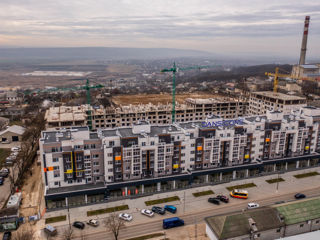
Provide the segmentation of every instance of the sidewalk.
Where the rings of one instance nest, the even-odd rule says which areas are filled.
[[[142,224],[147,221],[150,221],[148,217],[141,215],[140,210],[144,208],[151,208],[151,206],[146,206],[144,202],[146,201],[174,196],[179,196],[180,201],[177,201],[168,203],[176,206],[180,214],[185,213],[185,214],[210,208],[212,204],[207,202],[208,197],[213,196],[211,195],[199,197],[193,197],[192,193],[210,190],[214,191],[215,195],[220,194],[229,195],[229,192],[226,187],[249,183],[255,183],[258,187],[249,188],[247,189],[249,193],[249,199],[258,199],[262,196],[270,197],[274,195],[276,203],[278,194],[284,194],[297,191],[303,192],[304,189],[320,186],[320,175],[316,176],[297,179],[292,175],[308,172],[320,171],[320,167],[308,169],[284,173],[279,176],[286,181],[279,183],[277,192],[277,183],[270,184],[265,181],[271,179],[278,178],[278,174],[255,178],[242,180],[234,181],[228,183],[211,186],[207,186],[172,192],[156,194],[152,196],[145,197],[134,199],[128,199],[114,202],[98,204],[70,209],[70,222],[76,221],[86,221],[93,218],[98,219],[102,222],[109,214],[103,214],[95,216],[87,217],[87,211],[123,205],[127,204],[130,208],[124,212],[132,214],[134,221],[125,224],[129,226],[132,225]],[[49,212],[45,214],[44,218],[37,223],[37,229],[40,230],[44,228],[44,219],[51,217],[65,215],[67,216],[67,210],[58,210],[60,211]],[[66,221],[50,224],[56,227],[68,225],[68,219]],[[103,223],[101,227],[95,228],[90,228],[90,232],[99,232],[103,227]],[[169,216],[162,216],[156,215],[153,219],[167,218]],[[234,204],[238,203],[236,199],[230,199],[230,204]],[[185,193],[186,200],[184,204],[184,195]],[[157,204],[160,206],[164,206],[166,204]]]

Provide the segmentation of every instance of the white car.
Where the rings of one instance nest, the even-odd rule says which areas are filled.
[[[248,203],[248,207],[246,208],[251,209],[258,208],[259,206],[259,204],[257,203]]]
[[[127,221],[132,221],[133,218],[132,215],[125,213],[120,213],[119,216],[120,219]]]
[[[99,221],[94,219],[89,219],[91,220],[87,221],[87,224],[95,227],[99,226]]]
[[[145,215],[149,217],[153,217],[154,216],[154,212],[153,212],[150,210],[146,209],[142,209],[141,212],[141,214]]]
[[[11,151],[16,152],[20,151],[20,147],[13,147],[12,146]]]

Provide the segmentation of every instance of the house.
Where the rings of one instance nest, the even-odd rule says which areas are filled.
[[[0,131],[6,127],[6,125],[7,127],[10,121],[8,118],[0,117]]]
[[[25,131],[25,128],[17,125],[13,125],[4,130],[0,132],[0,142],[5,143],[17,142],[21,141],[22,136]]]
[[[8,208],[5,208],[0,210],[0,232],[15,230],[19,227],[19,209],[16,207],[12,207]]]
[[[206,232],[210,240],[225,240],[230,239],[234,240],[255,239],[265,240],[272,239],[277,239],[309,232],[320,230],[320,197],[308,200],[301,200],[289,203],[286,203],[269,207],[257,208],[257,209],[245,211],[241,213],[236,213],[209,217],[205,219],[206,225]]]

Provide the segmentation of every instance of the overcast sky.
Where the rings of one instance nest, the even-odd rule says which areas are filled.
[[[173,1],[163,0],[0,0],[0,47],[19,47],[67,47],[78,46],[135,47],[151,47],[180,48],[202,50],[230,55],[244,52],[255,55],[260,53],[290,56],[299,56],[305,15],[311,15],[308,46],[308,56],[312,57],[320,56],[320,0],[314,0],[220,0],[177,0]]]

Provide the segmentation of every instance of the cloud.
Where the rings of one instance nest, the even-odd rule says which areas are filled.
[[[271,42],[264,39],[275,39],[293,41],[300,41],[302,32],[304,16],[311,15],[310,34],[318,38],[320,34],[320,3],[316,1],[303,2],[295,0],[282,0],[281,2],[273,0],[251,0],[243,1],[231,0],[227,1],[217,0],[177,0],[173,1],[165,0],[84,0],[80,1],[68,0],[43,1],[39,0],[0,0],[0,34],[11,41],[0,41],[0,45],[13,45],[21,44],[21,41],[13,40],[25,37],[25,46],[32,46],[44,39],[42,46],[47,46],[52,43],[56,46],[71,46],[70,41],[75,40],[75,44],[88,42],[88,45],[103,45],[103,39],[114,46],[118,43],[125,44],[129,47],[134,47],[133,43],[142,46],[146,40],[154,47],[160,47],[164,41],[173,45],[165,47],[179,46],[179,42],[184,43],[183,48],[197,48],[195,42],[207,42],[206,46],[210,46],[210,42],[223,39],[227,42],[233,39],[241,44],[238,49],[245,50],[251,47],[238,39],[244,39],[265,42],[266,48],[272,48]],[[216,51],[217,47],[213,46],[207,50]],[[47,41],[51,38],[55,40],[56,44],[52,41]],[[198,49],[203,50],[200,45]]]

